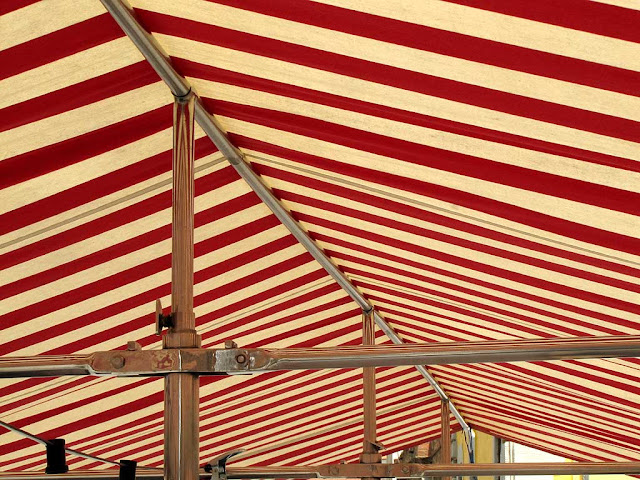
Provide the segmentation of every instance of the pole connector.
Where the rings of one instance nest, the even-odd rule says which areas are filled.
[[[227,480],[226,464],[228,460],[232,457],[240,454],[244,452],[244,449],[239,449],[221,455],[209,461],[204,467],[204,471],[207,473],[211,473],[211,480]]]
[[[171,328],[174,324],[173,314],[165,315],[162,312],[162,305],[160,299],[156,300],[155,325],[156,331],[156,335],[161,336],[163,328]]]

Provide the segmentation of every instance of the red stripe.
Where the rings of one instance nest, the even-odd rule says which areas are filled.
[[[371,249],[323,235],[314,233],[313,236],[318,240],[346,247],[353,252],[361,252],[381,258],[420,269],[440,275],[508,294],[518,297],[583,315],[614,325],[622,325],[633,328],[637,328],[637,323],[586,309],[535,295],[474,278],[423,264],[389,254],[385,252]],[[487,295],[460,287],[455,287],[456,290],[469,292],[490,299],[495,299],[503,304],[516,306],[529,311],[561,320],[566,320],[572,323],[581,324],[581,321],[541,309],[521,304],[497,297]],[[584,325],[591,326],[592,322],[585,322]],[[607,328],[600,326],[606,332]],[[360,258],[357,262],[364,262]],[[336,251],[331,253],[336,256]],[[408,275],[405,271],[402,275]]]
[[[640,269],[626,266],[560,249],[502,233],[447,217],[386,198],[384,198],[350,189],[343,186],[321,181],[315,178],[295,174],[266,165],[254,160],[254,167],[273,177],[298,185],[307,187],[378,208],[393,212],[402,211],[405,215],[464,232],[559,257],[640,278]],[[297,159],[296,152],[260,142],[261,148],[283,158]],[[306,197],[278,190],[278,194],[287,199],[297,199],[301,201]],[[322,203],[324,208],[331,210],[341,207],[326,204],[314,199],[312,204],[308,199],[302,202],[314,205]]]
[[[640,252],[640,240],[624,235],[614,233],[568,221],[469,193],[424,182],[419,180],[388,173],[381,175],[378,171],[288,150],[283,150],[260,141],[237,135],[231,133],[230,137],[235,145],[269,154],[278,151],[282,156],[303,164],[310,165],[329,172],[333,172],[370,182],[384,185],[418,194],[426,198],[434,198],[472,209],[482,211],[520,223],[582,241],[633,254]],[[261,166],[256,163],[256,170],[260,170]]]
[[[408,308],[400,302],[384,297],[385,294],[392,298],[398,298],[421,303],[425,308],[410,307],[414,315],[389,309],[381,306],[381,312],[388,312],[406,319],[412,320],[418,324],[424,321],[423,315],[441,317],[446,321],[442,324],[450,333],[433,332],[437,337],[447,337],[452,341],[466,341],[464,337],[453,335],[454,330],[449,327],[452,323],[462,329],[467,325],[484,331],[479,335],[474,332],[462,330],[464,334],[477,336],[479,340],[494,339],[496,335],[496,330],[505,327],[528,334],[544,338],[553,336],[536,328],[536,324],[545,323],[522,316],[523,320],[529,323],[529,325],[522,325],[517,322],[512,322],[493,315],[478,312],[463,305],[459,306],[434,299],[404,292],[397,292],[388,287],[383,287],[377,284],[359,280],[354,283],[370,292],[368,296],[371,300],[390,304],[402,308]],[[439,308],[449,312],[456,313],[470,318],[470,320],[461,319],[434,314],[429,307]],[[466,301],[471,307],[478,306],[490,311],[496,311],[497,309],[486,308],[481,305]],[[487,328],[478,323],[474,319],[482,320],[492,326]],[[575,335],[569,328],[567,333],[560,327],[556,327],[554,330]],[[394,284],[408,288],[408,283],[393,281]],[[518,318],[518,314],[508,313],[510,318]],[[423,291],[426,289],[414,287],[414,290]],[[434,341],[433,336],[425,337],[430,341]],[[439,323],[432,321],[435,326]],[[438,297],[444,297],[440,293]]]
[[[640,33],[637,27],[640,23],[640,12],[634,10],[587,0],[564,0],[560,2],[552,0],[538,0],[534,3],[527,0],[446,0],[450,2],[518,17],[588,32],[635,42],[640,42]]]
[[[171,191],[165,191],[87,223],[46,238],[36,243],[30,244],[0,256],[0,268],[6,268],[19,264],[100,234],[171,207]],[[213,173],[195,180],[195,192],[197,196],[220,187],[228,182],[228,176],[217,176]]]
[[[499,388],[514,391],[519,388],[527,391],[528,393],[517,392],[513,394],[519,399],[527,398],[541,402],[554,402],[558,409],[566,408],[556,401],[570,401],[571,405],[576,408],[576,412],[586,416],[610,422],[614,421],[596,412],[604,412],[620,421],[622,425],[631,425],[638,420],[632,412],[627,412],[592,397],[584,397],[576,390],[568,391],[558,386],[539,383],[533,371],[526,375],[520,375],[486,364],[464,365],[465,374],[460,366],[433,367],[443,387],[451,391],[455,398],[454,390],[462,386],[473,390],[478,385],[486,385],[490,395],[495,395]],[[437,370],[446,370],[455,380],[437,374]],[[464,403],[471,402],[471,396],[461,396],[457,401]],[[498,387],[496,376],[500,378]]]
[[[96,266],[169,238],[171,238],[171,225],[164,225],[146,233],[133,237],[111,246],[74,260],[5,285],[0,292],[0,300],[7,298]],[[255,196],[248,194],[224,203],[224,207],[216,206],[198,213],[195,217],[195,224],[196,228],[209,223],[215,218],[223,218],[256,204]],[[200,255],[205,251],[199,242],[195,246],[196,256]],[[253,224],[257,230],[261,230],[260,219]],[[218,172],[220,181],[224,179],[223,172]],[[275,226],[277,222],[271,221],[271,226]]]
[[[616,421],[596,413],[604,411],[617,418],[619,425],[635,429],[629,426],[638,420],[629,414],[619,416],[620,412],[607,406],[601,402],[594,401],[586,402],[581,400],[578,390],[569,391],[548,385],[543,388],[535,380],[534,376],[512,380],[509,376],[509,372],[501,371],[495,371],[493,376],[483,372],[492,370],[491,365],[469,365],[466,375],[455,371],[455,381],[450,378],[439,377],[442,385],[467,409],[473,404],[481,404],[489,398],[494,398],[499,390],[503,394],[506,406],[513,404],[509,399],[527,402],[527,408],[543,410],[551,415],[551,406],[554,410],[554,415],[562,415],[569,408],[574,408],[568,413],[584,420],[596,419],[600,422],[611,423]],[[571,407],[566,406],[558,401],[570,401]],[[524,390],[530,393],[524,393],[519,390]]]
[[[55,194],[25,205],[0,215],[0,234],[17,230],[26,226],[75,208],[142,182],[171,170],[171,149],[163,152],[67,189]],[[218,151],[212,143],[206,138],[202,138],[195,141],[195,160]],[[230,171],[222,169],[216,174],[225,178]],[[231,175],[234,180],[240,177],[232,173]]]
[[[480,243],[437,232],[399,221],[355,210],[301,195],[276,189],[275,193],[279,198],[315,207],[328,212],[333,212],[343,215],[408,233],[458,246],[480,252],[549,270],[630,291],[640,293],[640,284],[620,280],[571,267],[543,260]],[[265,166],[260,169],[265,175],[291,181],[295,177],[294,183],[302,184],[304,177]]]
[[[358,150],[398,159],[407,162],[530,191],[640,216],[640,194],[628,191],[499,162],[385,136],[304,116],[227,102],[209,100],[204,103],[216,114],[238,119],[353,148]]]
[[[339,231],[362,238],[366,238],[372,241],[388,245],[431,258],[477,271],[507,279],[511,281],[558,293],[591,302],[634,313],[640,313],[640,305],[557,283],[468,259],[459,257],[424,247],[375,234],[371,232],[343,225],[310,215],[298,213],[297,218],[303,221]]]
[[[13,11],[23,8],[27,6],[35,3],[40,0],[4,0],[0,5],[0,15],[4,15]]]
[[[637,122],[620,118],[490,89],[346,56],[257,36],[174,17],[170,17],[149,12],[141,12],[143,22],[153,31],[229,48],[345,75],[399,88],[525,117],[618,138],[634,141],[640,141],[640,129]]]
[[[416,113],[314,90],[251,76],[189,61],[176,57],[172,63],[183,75],[242,87],[338,108],[405,123],[491,141],[537,151],[559,155],[603,165],[634,171],[640,171],[640,167],[636,161],[526,137],[499,131]]]
[[[93,131],[4,160],[0,164],[0,188],[4,188],[51,172],[79,162],[141,139],[168,128],[171,126],[171,106],[165,106]]]
[[[220,3],[235,7],[310,25],[408,47],[504,68],[620,92],[633,95],[639,95],[640,73],[540,51],[453,32],[333,6],[309,2],[299,2],[294,5],[287,0],[273,0],[267,3],[259,0],[215,0]],[[547,1],[545,7],[555,5],[554,10],[572,18],[576,12]],[[519,0],[517,11],[524,10],[523,5],[527,5],[526,10],[537,12],[539,7]],[[626,20],[622,15],[618,15],[616,27]],[[600,26],[603,21],[599,18],[595,24]],[[640,40],[634,27],[635,40]],[[610,32],[618,32],[617,28],[610,28]]]
[[[139,62],[123,68],[52,92],[5,108],[0,110],[0,132],[34,122],[84,106],[148,85],[157,81],[157,76],[147,62]]]
[[[4,79],[89,49],[98,45],[103,44],[123,36],[123,32],[108,13],[100,15],[76,24],[4,50],[0,52],[0,65],[4,66],[0,72],[0,79]]]

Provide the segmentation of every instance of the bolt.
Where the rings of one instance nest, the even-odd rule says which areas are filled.
[[[125,360],[124,357],[117,355],[119,356],[114,356],[111,360],[111,364],[114,368],[118,369],[122,368],[125,364]]]
[[[237,363],[242,364],[246,363],[247,360],[245,355],[243,354],[238,354],[236,357],[236,359]]]
[[[225,349],[234,349],[238,347],[236,343],[232,340],[226,340],[225,343]]]
[[[127,344],[127,350],[130,351],[138,351],[142,349],[141,345],[138,342],[134,341],[128,341]]]
[[[403,466],[402,469],[401,469],[404,474],[408,474],[409,472],[409,467],[405,466]]]

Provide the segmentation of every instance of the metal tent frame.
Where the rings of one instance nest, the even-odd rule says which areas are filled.
[[[168,326],[161,351],[143,351],[133,342],[127,351],[97,352],[87,355],[0,358],[0,377],[24,377],[70,375],[160,376],[165,378],[164,475],[152,470],[139,470],[136,476],[149,479],[184,480],[209,477],[217,479],[272,478],[374,478],[468,475],[621,473],[640,474],[640,462],[579,462],[564,464],[486,464],[456,465],[382,464],[376,437],[375,366],[414,365],[441,398],[444,459],[450,458],[450,413],[458,421],[465,435],[469,452],[473,459],[471,429],[448,395],[427,369],[428,365],[640,356],[640,337],[601,337],[542,340],[467,342],[407,345],[367,299],[297,222],[246,161],[242,153],[231,143],[184,78],[173,68],[167,56],[137,21],[131,9],[120,0],[100,0],[174,94],[172,276],[172,312],[170,316],[157,315],[158,331]],[[225,349],[202,349],[196,329],[193,308],[194,120],[198,123],[228,161],[281,222],[361,308],[363,323],[363,346],[316,349],[243,349],[230,342]],[[364,368],[364,441],[360,463],[293,467],[226,468],[227,456],[210,463],[210,472],[203,472],[199,466],[198,425],[199,376],[319,368]],[[62,479],[93,478],[116,478],[110,471],[76,471],[57,475]],[[0,480],[46,478],[42,473],[0,473]],[[375,347],[375,324],[379,327],[395,345]]]

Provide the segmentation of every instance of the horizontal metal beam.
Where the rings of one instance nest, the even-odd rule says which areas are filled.
[[[231,373],[257,373],[270,371],[336,368],[358,368],[379,366],[426,365],[461,364],[622,357],[640,357],[640,336],[605,337],[584,337],[506,341],[462,342],[317,348],[201,349],[179,349],[136,351],[112,351],[81,355],[29,357],[0,357],[0,377],[20,377],[80,375],[152,376],[174,373],[189,373],[208,375]]]
[[[355,478],[367,476],[377,478],[411,478],[479,475],[532,475],[559,474],[570,475],[593,474],[640,474],[640,462],[564,462],[560,463],[517,463],[495,464],[453,464],[449,465],[427,464],[345,464],[310,466],[280,467],[226,467],[226,475],[229,480],[290,478],[301,479],[326,478]],[[54,475],[57,480],[72,480],[89,479],[118,480],[118,474],[112,470],[80,470]],[[39,472],[0,472],[0,480],[50,480],[52,476]],[[142,468],[137,470],[136,477],[151,480],[162,480],[162,471]],[[199,477],[202,480],[211,478],[211,474],[201,471]]]

